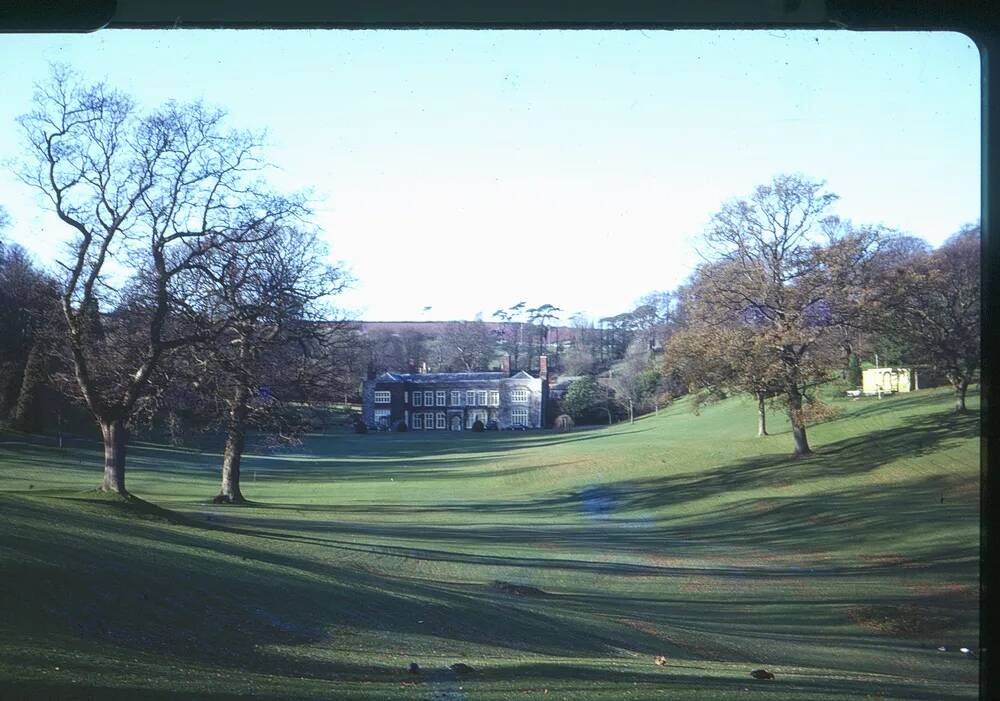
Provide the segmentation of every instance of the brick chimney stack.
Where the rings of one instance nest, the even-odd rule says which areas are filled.
[[[511,376],[511,359],[509,353],[504,353],[500,361],[500,365],[501,373],[507,376]]]
[[[543,381],[548,379],[547,355],[539,355],[539,376]]]

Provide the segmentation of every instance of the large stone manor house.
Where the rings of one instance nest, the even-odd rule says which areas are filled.
[[[407,373],[385,372],[362,383],[362,420],[370,427],[392,428],[402,421],[410,431],[455,431],[470,430],[476,420],[502,430],[520,428],[540,428],[546,425],[545,409],[548,397],[547,359],[543,354],[540,358],[538,378],[524,371],[512,373],[508,370],[510,360],[505,357],[501,371],[444,373]]]

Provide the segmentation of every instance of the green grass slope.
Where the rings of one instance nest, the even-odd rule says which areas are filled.
[[[694,417],[684,402],[636,423],[566,434],[333,434],[311,436],[293,451],[248,456],[243,489],[254,505],[232,508],[208,503],[217,490],[219,455],[150,444],[130,448],[130,489],[144,501],[125,503],[97,495],[101,457],[96,442],[59,449],[50,440],[0,434],[0,698],[121,699],[643,699],[969,699],[977,697],[977,660],[956,652],[958,645],[974,647],[978,632],[979,463],[978,412],[956,417],[948,392],[930,390],[883,399],[839,402],[841,417],[809,430],[816,456],[791,461],[788,428],[773,418],[775,435],[758,440],[753,406],[737,399],[710,406]],[[754,681],[748,672],[764,666],[776,674],[775,681]],[[474,667],[468,675],[447,670],[454,661]],[[405,673],[410,661],[421,664],[420,676]]]

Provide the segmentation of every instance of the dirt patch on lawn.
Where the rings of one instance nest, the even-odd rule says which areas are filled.
[[[880,634],[906,638],[924,638],[938,634],[951,628],[955,622],[955,616],[946,611],[913,605],[879,605],[877,606],[858,606],[849,608],[846,613],[849,619],[864,630]]]
[[[883,553],[879,554],[866,554],[858,555],[857,559],[867,565],[885,566],[900,565],[909,562],[909,559],[898,553]]]
[[[546,592],[536,587],[499,580],[495,580],[488,585],[490,590],[501,593],[521,597],[544,597],[549,595]]]
[[[949,603],[960,604],[975,603],[979,601],[979,589],[975,584],[961,583],[913,583],[904,586],[916,595],[938,603]]]

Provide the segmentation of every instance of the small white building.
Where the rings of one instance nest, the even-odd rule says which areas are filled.
[[[916,373],[911,373],[910,369],[904,368],[873,368],[862,371],[862,392],[867,395],[889,394],[899,392],[909,392],[918,388],[916,384]]]

